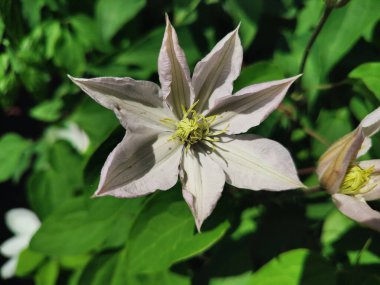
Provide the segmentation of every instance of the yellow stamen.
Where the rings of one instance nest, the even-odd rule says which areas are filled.
[[[366,169],[362,169],[359,165],[353,165],[349,167],[349,168],[345,176],[340,188],[339,192],[348,195],[352,195],[363,194],[373,189],[377,185],[373,185],[373,187],[365,188],[368,184],[371,175],[374,171],[374,165]]]
[[[198,102],[198,101],[194,102],[187,111],[184,106],[181,106],[183,116],[181,120],[177,122],[171,119],[167,118],[160,120],[165,124],[173,126],[173,125],[177,128],[170,139],[172,140],[177,140],[181,143],[185,145],[187,150],[194,144],[200,141],[204,140],[210,142],[216,142],[221,139],[214,137],[226,132],[227,126],[224,130],[214,132],[210,130],[210,126],[216,119],[218,115],[207,116],[207,117],[201,114],[198,114],[194,109]]]

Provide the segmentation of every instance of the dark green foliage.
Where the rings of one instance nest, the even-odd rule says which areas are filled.
[[[198,234],[190,211],[181,196],[180,185],[147,197],[126,200],[107,197],[90,199],[97,186],[101,168],[108,154],[125,135],[113,113],[87,98],[67,77],[125,76],[158,82],[157,61],[165,26],[165,12],[169,14],[191,68],[228,32],[241,23],[240,35],[244,49],[244,61],[241,75],[235,83],[234,91],[251,84],[297,75],[308,40],[316,27],[324,9],[324,0],[204,0],[99,0],[95,1],[49,0],[0,0],[0,115],[2,135],[0,139],[0,182],[13,181],[18,193],[1,186],[4,201],[11,195],[27,195],[29,208],[36,212],[42,221],[41,227],[19,259],[17,276],[32,279],[36,285],[156,285],[182,285],[199,284],[222,285],[315,285],[380,284],[380,234],[363,228],[339,213],[332,203],[328,194],[321,191],[315,192],[287,191],[280,193],[238,190],[227,185],[216,209]],[[298,168],[302,181],[310,187],[319,187],[314,171],[318,159],[331,143],[350,131],[370,112],[380,105],[380,0],[351,0],[346,6],[333,10],[310,52],[303,76],[296,87],[292,88],[279,108],[262,125],[249,131],[278,141],[290,150]],[[56,132],[73,123],[85,131],[91,144],[81,152]],[[380,158],[379,138],[375,137],[369,158]]]

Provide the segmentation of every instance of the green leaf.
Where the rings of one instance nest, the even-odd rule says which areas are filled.
[[[81,96],[86,96],[82,102],[78,105],[75,111],[71,114],[70,121],[76,122],[86,133],[89,136],[91,144],[90,147],[90,153],[100,145],[115,129],[119,124],[113,112],[101,106],[88,97],[84,94]]]
[[[252,273],[250,272],[245,272],[245,273],[235,276],[228,276],[221,278],[222,277],[213,278],[211,279],[209,284],[212,285],[246,285],[250,284]]]
[[[67,29],[61,31],[61,36],[56,45],[55,52],[53,59],[54,63],[59,67],[63,68],[66,72],[77,76],[83,73],[86,64],[84,51],[82,46],[74,35]]]
[[[55,260],[50,260],[49,262],[44,265],[40,268],[35,276],[35,284],[38,285],[55,285],[59,275],[59,265],[57,261]]]
[[[18,180],[24,171],[29,167],[32,151],[33,146],[31,142],[23,138],[15,133],[7,133],[0,138],[0,182],[2,182],[12,178]]]
[[[324,140],[323,144],[321,141],[315,140],[312,141],[312,153],[314,157],[318,158],[327,148],[329,146],[324,144],[324,143],[329,144],[333,143],[341,137],[348,133],[353,129],[350,119],[350,113],[346,107],[341,107],[343,108],[332,110],[321,110],[317,120],[317,126],[315,130],[318,135]]]
[[[85,268],[78,281],[78,285],[102,285],[106,284],[111,285],[122,285],[127,284],[124,279],[125,277],[124,273],[126,268],[123,268],[121,272],[121,266],[123,263],[124,256],[124,251],[119,251],[121,252],[102,254],[98,255],[93,258]]]
[[[27,248],[27,249],[23,250],[20,255],[18,260],[16,272],[16,276],[22,277],[28,275],[38,268],[45,258],[45,256],[37,252],[35,252]]]
[[[331,285],[336,284],[336,274],[335,269],[320,256],[317,254],[313,253],[306,249],[296,249],[281,254],[276,258],[266,264],[253,274],[249,284],[272,285],[296,285],[300,284],[317,285],[323,284],[326,285]]]
[[[95,16],[102,33],[104,39],[108,41],[118,32],[121,27],[129,21],[133,19],[137,14],[146,4],[146,0],[98,0],[95,7]]]
[[[321,237],[321,242],[324,248],[325,253],[331,253],[333,250],[333,244],[336,242],[354,226],[355,222],[351,220],[342,214],[334,207],[330,214],[326,218],[323,225]]]
[[[262,10],[262,1],[241,0],[239,1],[232,0],[228,0],[224,2],[223,7],[232,17],[234,19],[235,25],[241,24],[239,33],[242,39],[242,44],[245,49],[250,46],[256,34],[257,30],[257,23],[261,14]]]
[[[30,246],[33,250],[50,255],[55,256],[86,254],[92,250],[97,250],[119,246],[125,243],[131,226],[139,210],[141,199],[137,199],[125,200],[105,197],[100,199],[92,200],[85,197],[73,199],[65,203],[46,219],[39,230],[32,239]]]
[[[242,69],[241,73],[237,79],[234,84],[234,90],[237,91],[247,86],[252,84],[259,83],[267,81],[282,79],[284,78],[284,72],[275,64],[267,61],[263,61],[248,66]]]
[[[30,116],[38,120],[46,122],[51,122],[55,121],[60,118],[61,114],[61,110],[63,106],[63,101],[60,99],[54,99],[49,101],[45,101],[37,105],[30,110]]]
[[[82,186],[82,174],[83,164],[78,154],[72,149],[68,143],[60,141],[55,143],[51,146],[44,143],[39,143],[40,160],[37,161],[34,172],[28,179],[27,183],[29,200],[34,209],[40,216],[45,217],[64,202],[71,199]]]
[[[130,274],[137,273],[149,273],[161,271],[169,268],[172,264],[198,254],[204,251],[219,240],[225,233],[229,225],[227,221],[212,229],[197,234],[194,227],[194,219],[188,207],[179,194],[179,189],[172,189],[169,191],[156,194],[145,205],[137,219],[131,231],[128,243],[127,244],[128,248],[125,268],[128,268]]]
[[[370,63],[366,63],[359,66],[350,72],[349,77],[361,80],[367,87],[370,91],[371,90],[378,100],[380,100],[380,62],[374,62]]]
[[[353,46],[363,35],[366,29],[375,25],[380,18],[380,13],[377,12],[380,10],[380,1],[374,0],[351,0],[347,5],[342,8],[334,10],[326,23],[316,41],[316,45],[313,51],[317,54],[320,61],[319,65],[322,70],[323,74],[327,74],[330,70]]]

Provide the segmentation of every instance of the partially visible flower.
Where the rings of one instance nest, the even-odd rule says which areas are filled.
[[[255,190],[268,190],[277,191],[305,187],[299,180],[294,164],[288,151],[279,143],[250,134],[238,135],[259,124],[281,103],[290,85],[300,76],[248,86],[232,95],[233,82],[239,75],[242,62],[242,48],[237,29],[228,34],[215,46],[211,52],[196,65],[192,77],[183,51],[179,45],[175,31],[168,19],[158,62],[158,69],[161,88],[152,82],[135,80],[127,77],[120,78],[104,77],[91,79],[69,78],[98,103],[114,111],[126,131],[125,137],[108,157],[101,172],[100,182],[95,196],[109,195],[126,198],[141,196],[159,190],[167,190],[174,186],[180,175],[183,196],[193,213],[198,230],[203,222],[212,212],[221,194],[225,181],[237,187]]]
[[[84,130],[79,127],[76,123],[72,122],[68,122],[63,128],[55,128],[51,130],[49,136],[54,140],[60,139],[65,140],[71,144],[78,152],[83,154],[88,148],[88,147],[90,143],[89,138]]]
[[[357,161],[357,158],[366,153],[371,146],[371,141],[370,137],[379,131],[380,127],[380,108],[378,108],[366,116],[355,130],[343,137],[332,145],[323,155],[320,159],[318,164],[317,171],[321,186],[327,190],[332,196],[333,201],[339,210],[346,216],[375,230],[380,231],[380,213],[370,208],[366,201],[368,201],[380,199],[380,160]]]
[[[0,253],[4,256],[10,258],[1,268],[1,278],[6,279],[13,277],[15,274],[19,256],[22,251],[27,248],[31,239],[34,234],[39,228],[41,223],[37,216],[31,211],[27,209],[21,208],[16,208],[8,211],[5,215],[5,220],[7,227],[16,235],[3,242],[0,246]]]

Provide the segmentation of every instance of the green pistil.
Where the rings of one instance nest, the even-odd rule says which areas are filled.
[[[217,115],[209,116],[205,117],[204,115],[197,113],[194,108],[198,102],[197,100],[194,104],[193,103],[187,111],[183,105],[182,108],[183,116],[180,121],[176,122],[172,119],[166,118],[161,121],[167,124],[174,125],[176,129],[171,138],[171,140],[177,140],[181,143],[185,145],[187,151],[192,145],[204,140],[210,142],[216,142],[220,139],[213,137],[225,133],[226,131],[225,129],[221,131],[214,132],[210,130],[210,126],[216,119]]]
[[[365,190],[364,187],[366,187],[369,181],[370,177],[374,170],[374,166],[371,167],[366,169],[363,169],[357,165],[354,165],[350,166],[345,176],[340,188],[339,192],[343,194],[349,195],[353,195],[362,194],[367,192],[371,190],[375,185],[374,185]]]

